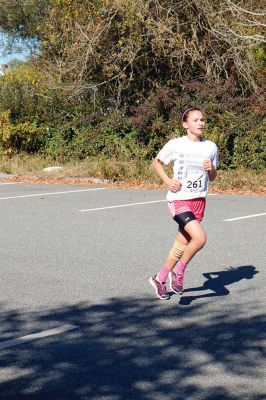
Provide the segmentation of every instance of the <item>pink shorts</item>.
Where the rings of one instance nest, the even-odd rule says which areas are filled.
[[[171,202],[168,202],[168,207],[171,215],[173,219],[175,215],[178,215],[185,212],[191,211],[199,222],[203,219],[205,210],[206,200],[205,198],[194,198],[196,199],[184,200],[175,200]]]

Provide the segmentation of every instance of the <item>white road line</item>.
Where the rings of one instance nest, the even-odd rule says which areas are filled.
[[[131,203],[119,205],[104,207],[88,209],[83,209],[78,211],[83,212],[99,211],[102,210],[118,208],[127,207],[135,206],[139,205],[148,204],[164,202],[166,201],[165,199],[163,200],[151,201],[135,203]]]
[[[140,205],[156,203],[164,202],[168,201],[165,199],[163,200],[150,201],[144,202],[134,203],[130,203],[118,205],[112,206],[102,207],[98,208],[86,209],[78,210],[81,212],[102,211],[100,210],[102,210],[118,208],[135,206]],[[213,196],[217,194],[215,194],[210,194],[210,196]]]
[[[13,196],[5,197],[1,197],[0,200],[6,200],[11,199],[24,198],[41,196],[56,195],[63,194],[76,193],[94,191],[102,190],[106,190],[109,188],[94,188],[92,189],[80,190],[64,191],[60,192],[42,193],[26,195]]]
[[[261,216],[266,215],[266,213],[262,213],[258,214],[250,215],[234,218],[224,220],[224,222],[226,222],[238,220],[250,218]]]
[[[15,185],[18,183],[16,182],[0,182],[0,186],[3,185]]]
[[[4,349],[5,348],[14,346],[28,342],[38,339],[47,337],[55,335],[78,328],[78,326],[67,324],[69,325],[66,325],[60,326],[56,328],[43,331],[37,333],[31,334],[15,339],[10,340],[0,343],[0,349]]]

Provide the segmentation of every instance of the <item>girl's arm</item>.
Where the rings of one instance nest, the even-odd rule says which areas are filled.
[[[214,181],[217,175],[217,173],[216,169],[213,164],[211,160],[204,160],[203,165],[204,170],[208,171],[209,179],[210,181]]]
[[[180,187],[180,182],[177,180],[173,178],[170,178],[166,173],[164,169],[163,164],[159,159],[155,158],[152,163],[153,166],[158,175],[160,176],[163,181],[168,187],[172,192],[177,192]]]

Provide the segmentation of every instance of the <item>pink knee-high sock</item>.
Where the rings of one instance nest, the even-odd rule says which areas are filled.
[[[183,275],[187,266],[187,263],[183,262],[185,261],[180,260],[176,265],[173,270],[176,274],[181,275]]]
[[[162,283],[163,282],[165,282],[170,271],[170,269],[168,267],[164,265],[158,273],[156,277],[157,280]]]

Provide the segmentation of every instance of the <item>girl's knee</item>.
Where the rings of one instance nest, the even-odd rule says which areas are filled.
[[[201,236],[196,238],[195,241],[197,245],[198,248],[200,249],[204,247],[206,243],[207,239],[206,235],[201,235]]]
[[[205,245],[206,241],[206,233],[197,221],[192,221],[186,226],[187,230],[186,233],[190,236],[194,246],[195,247],[199,250]]]

